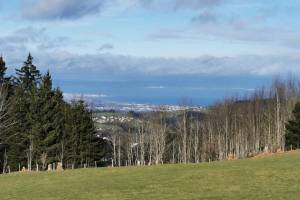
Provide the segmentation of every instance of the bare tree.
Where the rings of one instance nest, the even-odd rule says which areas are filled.
[[[8,105],[6,92],[2,84],[0,87],[0,145],[1,143],[4,148],[3,163],[3,173],[5,173],[7,171],[8,157],[7,151],[6,138],[3,138],[3,133],[4,133],[14,124],[8,117]]]
[[[42,169],[45,170],[46,170],[47,164],[47,153],[42,153],[40,158],[42,165]]]

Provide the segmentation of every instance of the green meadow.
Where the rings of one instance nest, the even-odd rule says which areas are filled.
[[[124,199],[133,200],[147,200],[168,199],[172,200],[195,199],[224,200],[222,199],[234,200],[249,199],[254,200],[279,199],[296,200],[300,199],[300,151],[295,151],[261,158],[231,161],[226,161],[198,164],[151,166],[142,167],[106,168],[69,170],[62,172],[14,173],[6,175],[0,175],[0,200],[14,199],[23,200],[50,200],[75,199],[90,200],[94,199],[113,200],[120,200]]]

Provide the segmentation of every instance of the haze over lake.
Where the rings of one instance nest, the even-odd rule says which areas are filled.
[[[164,105],[162,104],[175,105],[187,101],[193,105],[204,106],[210,105],[219,100],[225,97],[237,96],[241,96],[249,94],[262,85],[269,85],[272,79],[273,78],[265,76],[255,77],[219,76],[169,76],[165,77],[159,76],[154,77],[147,76],[149,77],[137,77],[117,78],[109,80],[102,79],[96,80],[59,80],[55,81],[55,85],[60,86],[63,90],[66,96],[70,97],[82,95],[98,103],[108,103],[112,102],[117,103],[136,103],[147,104]]]

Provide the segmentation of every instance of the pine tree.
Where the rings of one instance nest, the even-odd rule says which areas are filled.
[[[11,147],[8,153],[9,160],[9,164],[12,170],[18,170],[19,165],[26,166],[26,155],[25,151],[27,150],[28,144],[26,134],[30,128],[30,126],[27,120],[27,114],[29,106],[29,102],[27,99],[23,89],[20,87],[14,87],[14,95],[10,97],[9,113],[11,117],[14,122],[14,126],[10,130],[8,134],[5,139],[6,143]]]
[[[16,69],[17,78],[15,77],[14,89],[14,93],[10,99],[10,114],[15,122],[15,124],[11,131],[11,135],[8,141],[10,145],[15,147],[9,152],[12,163],[10,164],[15,170],[18,164],[25,166],[31,170],[34,159],[37,163],[38,158],[39,136],[38,136],[41,130],[41,127],[39,111],[40,103],[39,98],[37,94],[38,87],[40,80],[41,75],[39,71],[33,63],[33,58],[30,54],[21,69]]]
[[[39,154],[40,156],[44,156],[43,167],[45,167],[47,161],[48,163],[49,161],[50,153],[49,146],[53,144],[55,141],[55,137],[52,133],[54,129],[52,123],[54,113],[53,109],[54,107],[53,102],[52,81],[51,76],[49,72],[47,72],[47,73],[42,79],[41,85],[39,89],[38,95],[40,99],[40,106],[39,111],[41,116],[40,120],[42,125],[42,128],[39,136],[40,142]]]
[[[89,165],[89,164],[93,162],[94,156],[92,155],[92,151],[94,144],[92,139],[94,135],[94,125],[92,120],[92,116],[83,101],[73,101],[70,107],[67,108],[66,117],[66,132],[68,133],[67,138],[67,143],[66,145],[68,158],[70,163],[75,167],[81,167],[85,164]]]
[[[286,138],[286,146],[288,147],[292,146],[293,149],[298,148],[299,148],[300,140],[300,102],[297,102],[293,111],[293,119],[289,121],[286,125],[286,131],[287,129]]]
[[[1,90],[6,92],[7,93],[6,96],[8,98],[12,95],[13,91],[11,80],[11,77],[7,77],[6,74],[7,69],[6,64],[2,56],[0,58],[0,85]]]
[[[52,79],[49,71],[42,77],[39,71],[33,63],[33,59],[30,54],[21,69],[16,69],[16,77],[14,77],[14,81],[11,85],[11,95],[9,95],[9,105],[8,114],[14,122],[14,126],[7,132],[0,137],[0,142],[4,142],[8,144],[9,148],[7,155],[8,164],[11,170],[15,171],[24,166],[30,170],[34,169],[34,163],[41,168],[45,169],[47,163],[59,162],[63,162],[65,167],[70,167],[72,163],[76,167],[82,166],[86,163],[88,165],[94,161],[95,157],[92,153],[94,146],[93,142],[94,130],[94,126],[91,114],[83,101],[80,101],[70,104],[64,101],[62,93],[59,88],[53,89]],[[5,63],[1,57],[0,62],[0,76],[5,77]]]
[[[29,54],[27,59],[24,63],[24,65],[20,68],[22,69],[16,69],[17,79],[18,83],[23,87],[25,91],[30,91],[38,86],[39,82],[40,84],[41,76],[40,72],[37,68],[33,63],[33,58],[29,52]]]
[[[53,129],[52,133],[55,137],[55,143],[52,144],[52,148],[55,153],[55,159],[63,164],[64,162],[65,147],[66,139],[65,122],[65,118],[64,113],[65,103],[63,99],[63,95],[61,91],[58,89],[54,89],[54,94],[52,100],[54,106],[52,112],[53,110],[53,121],[52,119]]]
[[[43,125],[42,131],[40,135],[41,141],[41,150],[40,154],[47,155],[47,161],[51,163],[54,162],[63,162],[63,152],[64,141],[63,143],[64,137],[64,121],[63,108],[64,104],[62,92],[58,89],[52,90],[52,80],[51,76],[48,71],[47,74],[43,77],[41,85],[39,92],[39,96],[41,101],[40,112],[41,112],[41,116],[40,120]]]
[[[6,71],[7,69],[6,64],[2,56],[0,58],[0,84],[3,84],[4,83],[6,79],[5,74],[6,76]]]

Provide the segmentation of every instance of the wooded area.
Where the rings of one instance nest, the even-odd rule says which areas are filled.
[[[294,106],[299,99],[299,86],[292,78],[284,81],[276,79],[270,88],[261,88],[246,96],[227,99],[208,108],[202,113],[186,110],[182,110],[178,115],[170,117],[167,112],[163,112],[159,111],[142,115],[139,122],[132,127],[122,131],[115,132],[110,134],[113,148],[112,154],[113,162],[119,166],[126,165],[147,165],[169,163],[195,163],[229,159],[229,160],[245,158],[255,156],[262,153],[268,153],[281,152],[291,148],[297,148],[299,141],[300,128],[296,130],[297,138],[293,137],[286,144],[286,124],[292,117]],[[294,122],[299,124],[300,120]],[[295,146],[290,146],[291,142]]]
[[[51,76],[49,72],[43,76],[33,63],[33,59],[30,54],[21,69],[16,69],[16,76],[6,77],[6,68],[5,63],[2,57],[0,59],[0,77],[1,83],[0,104],[0,129],[0,150],[3,157],[0,162],[3,173],[10,171],[17,171],[24,167],[28,170],[46,170],[47,164],[51,163],[61,162],[66,167],[71,168],[83,166],[83,163],[89,163],[94,161],[95,155],[92,138],[94,133],[94,125],[91,117],[91,113],[87,108],[83,101],[75,101],[69,104],[63,100],[63,95],[59,88],[53,88]]]
[[[0,155],[4,155],[0,161],[2,172],[19,171],[24,167],[28,170],[47,170],[47,165],[60,162],[64,168],[75,168],[105,166],[109,165],[114,166],[151,165],[169,163],[191,163],[208,162],[217,160],[236,159],[251,157],[259,154],[283,151],[287,148],[297,148],[299,144],[297,122],[290,121],[299,119],[300,124],[300,108],[298,103],[293,113],[294,106],[299,101],[299,85],[291,78],[284,81],[276,79],[270,88],[261,88],[245,96],[228,99],[209,107],[202,112],[197,112],[190,110],[183,110],[175,113],[161,111],[138,114],[134,123],[125,123],[117,124],[120,129],[107,132],[96,131],[93,119],[93,113],[83,101],[73,101],[69,103],[64,101],[62,91],[58,88],[53,88],[51,76],[49,72],[43,76],[33,63],[33,57],[29,55],[23,66],[16,70],[16,76],[6,76],[6,64],[1,56],[0,61],[0,79],[1,83],[0,98]],[[288,136],[288,143],[286,143],[286,132]]]

